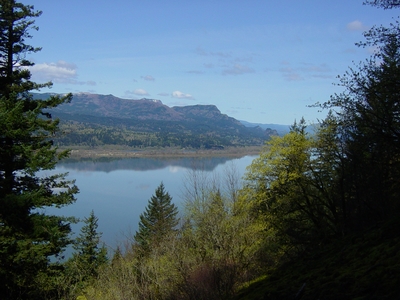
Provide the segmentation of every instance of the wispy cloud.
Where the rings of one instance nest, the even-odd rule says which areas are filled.
[[[196,48],[196,52],[198,55],[207,56],[208,54],[208,52],[206,50],[199,46],[199,47]]]
[[[155,81],[155,78],[154,77],[150,75],[145,75],[147,76],[141,76],[141,78],[147,81]]]
[[[44,63],[36,64],[29,68],[35,81],[51,81],[54,83],[61,83],[83,85],[88,85],[93,86],[97,83],[93,81],[78,81],[77,67],[75,64],[66,62],[61,60],[55,63]]]
[[[225,75],[240,75],[250,73],[254,73],[255,71],[254,69],[248,66],[240,64],[235,64],[231,66],[229,66],[227,67],[222,70],[222,74]]]
[[[205,72],[201,71],[195,70],[189,70],[191,71],[187,71],[187,73],[192,74],[202,74]]]
[[[182,91],[176,91],[172,92],[172,97],[180,99],[187,99],[194,100],[193,96],[189,94],[181,92]]]
[[[160,92],[162,93],[158,93],[157,95],[162,96],[168,96],[171,94],[164,92]]]
[[[290,67],[284,67],[280,69],[280,70],[284,78],[288,81],[300,81],[305,79],[297,72],[297,71]]]
[[[322,64],[318,65],[310,63],[303,63],[297,67],[292,67],[289,62],[285,61],[286,62],[282,62],[282,66],[279,70],[284,78],[288,81],[299,81],[304,80],[310,77],[317,78],[321,78],[323,79],[328,78],[332,78],[331,69],[327,64]]]
[[[220,51],[209,51],[201,47],[197,47],[195,52],[199,55],[209,57],[207,58],[208,62],[203,62],[203,69],[214,69],[222,75],[241,75],[256,72],[253,68],[249,66],[253,61],[254,54],[248,53],[244,53],[236,55],[235,53]]]
[[[358,20],[356,20],[347,24],[346,28],[350,31],[363,31],[367,29],[366,25],[365,27],[362,22]]]
[[[231,57],[231,53],[227,52],[217,51],[218,52],[211,51],[207,51],[203,48],[199,46],[199,47],[196,48],[196,52],[198,55],[205,56],[213,56],[221,58],[227,58]]]

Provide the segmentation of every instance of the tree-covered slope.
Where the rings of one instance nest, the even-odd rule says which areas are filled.
[[[258,127],[246,127],[237,120],[221,113],[215,105],[198,105],[179,107],[169,107],[158,100],[149,99],[133,100],[121,99],[111,95],[103,95],[79,93],[73,95],[73,100],[69,103],[51,110],[52,114],[61,119],[62,128],[65,134],[57,139],[57,144],[69,146],[74,145],[96,146],[108,144],[113,145],[124,145],[141,147],[156,146],[166,147],[173,146],[200,148],[211,148],[229,146],[261,145],[277,132],[273,130],[264,130]],[[34,98],[47,99],[51,94],[35,94]]]
[[[387,222],[382,226],[336,240],[309,253],[304,254],[281,265],[274,271],[243,288],[235,300],[241,300],[250,299],[254,300],[261,299],[300,299],[304,300],[311,299],[400,299],[400,293],[399,279],[400,275],[400,238],[398,234],[400,227],[399,219]]]

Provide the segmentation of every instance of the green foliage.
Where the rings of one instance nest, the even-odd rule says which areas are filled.
[[[185,182],[185,198],[187,202],[183,226],[175,229],[175,234],[166,235],[156,243],[151,244],[144,256],[128,246],[124,254],[118,252],[110,265],[101,271],[97,280],[84,290],[86,299],[230,299],[240,284],[249,279],[253,278],[270,263],[265,255],[261,255],[260,251],[263,234],[262,220],[256,219],[250,214],[251,207],[246,200],[238,195],[238,186],[234,171],[226,176],[224,184],[220,184],[217,179],[209,181],[204,172],[194,171]]]
[[[65,264],[65,271],[63,275],[63,280],[67,284],[63,285],[65,295],[72,297],[82,294],[85,290],[93,281],[97,279],[102,269],[106,267],[108,262],[107,251],[106,246],[100,246],[101,233],[97,231],[98,225],[98,218],[95,216],[93,210],[88,217],[84,219],[84,225],[81,229],[79,236],[75,240],[73,246],[74,252],[72,256]]]
[[[313,138],[308,139],[293,131],[283,138],[272,140],[270,148],[253,163],[248,173],[246,190],[261,214],[265,216],[268,226],[272,226],[279,234],[284,233],[289,237],[295,231],[296,235],[307,233],[315,239],[307,245],[301,256],[290,259],[259,281],[250,285],[239,299],[252,299],[256,298],[281,299],[295,298],[301,287],[305,286],[301,299],[397,299],[400,294],[397,282],[399,241],[398,236],[400,207],[399,203],[400,187],[398,179],[400,175],[400,102],[400,27],[398,21],[387,27],[374,27],[365,33],[366,41],[358,44],[362,46],[376,46],[377,51],[370,59],[340,77],[340,84],[346,89],[343,93],[332,96],[330,100],[319,107],[332,109]],[[367,3],[386,8],[399,7],[398,1],[367,1]],[[320,227],[329,236],[321,235]],[[293,245],[295,241],[289,240],[287,245]]]
[[[398,196],[400,192],[400,186],[396,178],[400,177],[400,146],[399,142],[400,134],[400,111],[399,107],[400,67],[400,33],[398,24],[394,24],[388,29],[376,29],[367,33],[367,44],[374,44],[379,45],[379,50],[371,59],[360,65],[358,70],[351,70],[341,77],[341,84],[346,88],[344,93],[333,96],[329,102],[325,103],[323,107],[337,107],[341,110],[338,116],[339,132],[345,146],[344,155],[344,162],[341,176],[344,184],[344,191],[346,195],[346,202],[347,226],[353,230],[372,225],[382,221],[399,212]]]
[[[268,143],[266,148],[260,155],[248,168],[246,176],[246,184],[242,192],[254,205],[256,210],[262,213],[269,228],[280,238],[282,245],[293,246],[299,245],[303,246],[336,234],[340,232],[340,222],[335,201],[333,169],[335,170],[336,159],[327,160],[327,154],[335,151],[336,145],[328,143],[328,139],[333,138],[332,133],[333,128],[327,125],[320,127],[316,136],[311,136],[305,132],[305,123],[302,119],[299,124],[294,124],[288,134],[283,137],[275,137]],[[321,145],[322,137],[326,141]]]
[[[69,117],[67,114],[58,114],[63,120],[60,125],[61,130],[66,134],[55,137],[55,143],[59,146],[80,146],[95,147],[107,145],[120,146],[127,146],[136,148],[155,147],[182,147],[200,149],[222,149],[227,146],[261,145],[269,136],[262,132],[257,136],[245,132],[238,134],[222,130],[213,127],[207,128],[200,128],[194,123],[190,128],[188,124],[178,125],[174,123],[170,124],[160,121],[146,121],[146,125],[141,119],[136,121],[132,120],[118,119],[107,118],[97,119],[92,117],[88,117],[79,121],[64,119]]]
[[[149,251],[150,247],[155,246],[161,242],[163,238],[172,233],[178,222],[176,215],[179,213],[176,207],[172,202],[172,197],[165,190],[164,184],[162,182],[155,191],[155,195],[152,196],[145,210],[140,216],[139,228],[134,237],[135,241],[140,245],[141,249],[144,253]]]
[[[34,10],[33,6],[26,5],[10,0],[0,0],[0,6],[0,157],[0,293],[4,298],[21,299],[35,299],[51,292],[55,289],[53,277],[60,273],[60,265],[50,262],[50,258],[58,258],[70,241],[70,219],[62,217],[46,215],[43,210],[47,207],[60,207],[73,203],[78,190],[73,181],[65,180],[64,174],[48,175],[38,174],[39,171],[52,169],[59,159],[66,156],[67,152],[57,153],[52,144],[52,138],[58,130],[58,120],[53,120],[46,110],[70,101],[71,95],[63,97],[55,96],[45,100],[34,100],[29,91],[51,86],[51,83],[39,84],[30,81],[31,74],[27,68],[34,64],[25,59],[26,54],[41,50],[25,43],[31,36],[28,31],[35,28],[33,19],[41,14]]]
[[[179,275],[186,280],[177,284],[178,289],[182,294],[183,299],[229,299],[234,293],[239,284],[257,274],[259,268],[266,268],[270,262],[270,257],[261,254],[263,231],[262,220],[253,217],[251,213],[251,207],[245,198],[239,197],[238,192],[239,185],[233,168],[226,170],[222,183],[218,177],[208,177],[201,169],[191,171],[185,183],[185,223],[180,232],[179,249],[174,251],[174,261],[178,262]]]
[[[351,234],[327,245],[323,248],[316,249],[307,254],[303,254],[300,258],[285,262],[275,270],[244,287],[239,291],[236,300],[255,299],[295,299],[296,295],[305,283],[302,300],[313,299],[396,299],[400,298],[400,289],[398,283],[398,279],[400,275],[400,240],[397,233],[400,228],[399,219],[388,221],[382,228],[376,228],[359,234]]]
[[[332,109],[313,136],[307,136],[301,123],[293,127],[290,133],[281,138],[274,138],[261,156],[253,162],[247,175],[248,182],[246,187],[252,199],[263,213],[268,223],[290,245],[295,245],[297,241],[303,246],[310,242],[313,246],[333,236],[345,234],[373,226],[400,213],[399,201],[400,187],[397,179],[400,175],[400,111],[399,107],[400,67],[400,45],[398,24],[393,24],[390,29],[376,28],[366,33],[367,41],[364,45],[378,45],[379,51],[364,63],[360,64],[358,70],[350,69],[344,76],[340,77],[340,84],[346,89],[343,93],[335,95],[320,107]]]
[[[396,8],[400,6],[400,2],[397,0],[368,0],[364,2],[364,4],[368,4],[386,9]]]
[[[75,251],[71,260],[72,263],[76,264],[79,269],[81,274],[83,274],[82,279],[84,281],[88,279],[96,277],[99,267],[107,263],[107,250],[104,245],[100,247],[101,233],[97,231],[98,225],[98,218],[94,215],[94,211],[92,210],[89,217],[84,219],[85,224],[81,229],[80,235],[76,239],[73,248]]]

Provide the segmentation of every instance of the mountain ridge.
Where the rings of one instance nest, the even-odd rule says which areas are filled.
[[[64,138],[58,141],[68,144],[78,141],[83,144],[90,138],[92,142],[101,143],[142,145],[147,144],[162,146],[174,145],[197,148],[206,147],[261,145],[273,135],[278,135],[277,131],[272,129],[265,130],[258,126],[254,127],[247,127],[234,118],[222,113],[215,105],[202,105],[176,106],[170,107],[164,104],[160,100],[143,98],[139,100],[122,99],[111,95],[105,95],[85,93],[74,94],[71,103],[64,104],[49,111],[54,116],[61,119],[63,127],[67,126],[74,137]],[[37,99],[43,99],[55,94],[45,93],[32,95]],[[152,141],[157,138],[158,142],[148,142],[149,137],[152,133]],[[142,133],[142,137],[138,137],[139,133]]]

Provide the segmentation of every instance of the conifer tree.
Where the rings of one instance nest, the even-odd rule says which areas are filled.
[[[84,219],[85,225],[81,229],[80,235],[77,237],[73,246],[75,252],[69,264],[74,266],[74,272],[81,281],[86,281],[97,276],[99,267],[107,263],[107,250],[104,245],[100,247],[100,241],[102,233],[98,231],[98,219],[95,215],[93,209],[88,217]]]
[[[155,191],[155,195],[152,196],[145,210],[140,216],[139,228],[134,237],[135,240],[146,252],[149,248],[150,244],[157,245],[162,239],[164,237],[173,231],[174,227],[176,227],[178,223],[177,215],[178,213],[177,207],[172,202],[172,197],[165,190],[164,185],[162,182]]]
[[[30,92],[51,86],[51,83],[39,84],[32,81],[29,67],[34,64],[26,59],[26,55],[41,50],[25,43],[31,36],[29,31],[38,29],[34,25],[34,18],[40,16],[41,11],[35,11],[33,6],[25,5],[14,0],[0,0],[0,294],[2,299],[31,299],[40,298],[43,293],[52,289],[49,274],[54,275],[56,265],[50,263],[50,258],[59,256],[70,241],[70,227],[68,219],[44,213],[46,207],[60,207],[73,203],[78,190],[74,183],[65,179],[65,174],[53,175],[44,175],[38,171],[53,169],[60,159],[67,156],[68,152],[57,152],[52,143],[52,139],[58,131],[58,120],[52,119],[49,109],[70,101],[73,95],[62,97],[54,96],[44,100],[34,100]]]

